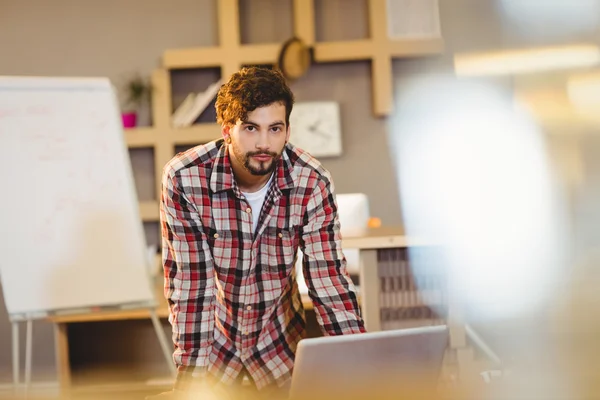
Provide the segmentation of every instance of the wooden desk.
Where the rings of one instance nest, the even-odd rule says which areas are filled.
[[[361,290],[360,294],[361,308],[368,331],[374,331],[382,329],[379,314],[379,283],[377,263],[377,249],[404,247],[409,245],[408,239],[403,236],[403,230],[395,227],[381,227],[352,232],[343,239],[343,249],[360,249],[360,282]],[[55,323],[55,345],[57,364],[57,372],[61,389],[69,389],[72,385],[72,374],[70,361],[69,348],[68,325],[74,323],[134,320],[150,319],[149,312],[136,310],[137,311],[105,312],[90,314],[56,316],[49,319]],[[157,315],[164,320],[169,316],[165,299],[163,304],[157,308]],[[158,299],[164,299],[162,291],[162,278],[158,277],[156,287]],[[309,310],[313,308],[312,302],[307,295],[303,295],[303,302],[305,309]]]
[[[361,293],[361,311],[365,321],[366,329],[370,332],[382,330],[382,325],[380,315],[380,297],[381,285],[378,264],[378,250],[405,248],[415,246],[428,245],[426,241],[416,238],[410,238],[404,235],[403,229],[398,227],[380,227],[355,231],[347,234],[343,241],[343,249],[359,249],[359,273]]]

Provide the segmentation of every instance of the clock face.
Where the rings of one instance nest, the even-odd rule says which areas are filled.
[[[291,131],[290,138],[291,143],[317,157],[337,156],[342,155],[341,130],[339,104],[335,102],[327,101],[323,102],[302,102],[294,104],[290,118],[290,127]]]

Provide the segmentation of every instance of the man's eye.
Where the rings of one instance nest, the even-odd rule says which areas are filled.
[[[254,131],[255,129],[255,127],[253,126],[248,126],[246,129],[249,131]]]
[[[273,127],[272,130],[274,132],[278,132],[282,129],[279,127]]]

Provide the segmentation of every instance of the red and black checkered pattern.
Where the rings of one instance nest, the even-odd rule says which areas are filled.
[[[358,305],[356,291],[348,274],[341,246],[340,229],[331,175],[313,157],[290,144],[286,145],[265,200],[256,232],[252,230],[252,210],[234,181],[227,148],[221,139],[180,153],[167,164],[164,170],[160,205],[165,285],[165,295],[169,303],[174,345],[174,360],[179,370],[179,384],[195,373],[206,374],[225,384],[233,383],[245,366],[259,389],[271,384],[283,384],[291,375],[297,342],[304,337],[304,311],[296,280],[295,261],[298,248],[304,250],[303,273],[323,331],[327,335],[353,334],[365,331]]]

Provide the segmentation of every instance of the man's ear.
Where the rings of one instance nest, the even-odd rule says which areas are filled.
[[[286,129],[287,130],[286,135],[285,143],[286,141],[286,143],[290,141],[289,140],[291,132],[291,128],[289,122]]]
[[[221,132],[224,139],[227,139],[230,135],[231,129],[231,125],[227,124],[228,123],[223,123],[221,127]]]

